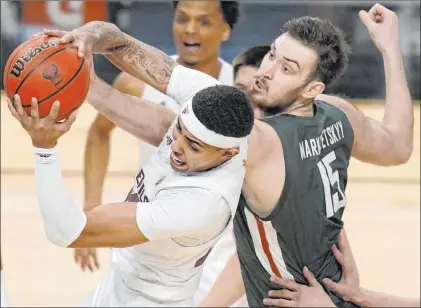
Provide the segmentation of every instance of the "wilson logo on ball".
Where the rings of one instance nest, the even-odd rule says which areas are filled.
[[[62,76],[59,74],[59,70],[56,64],[50,64],[42,73],[42,77],[48,80],[56,87],[58,87],[58,86],[63,80]]]
[[[26,49],[23,56],[15,62],[15,63],[10,72],[10,74],[18,78],[20,77],[22,73],[25,69],[25,65],[26,63],[30,63],[37,55],[50,48],[59,45],[59,41],[52,40],[41,44],[40,45],[39,47],[31,48]]]

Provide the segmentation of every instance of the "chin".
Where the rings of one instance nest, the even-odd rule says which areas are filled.
[[[261,106],[265,106],[266,101],[266,97],[265,97],[264,93],[256,92],[254,92],[249,95],[251,96],[249,96],[253,104],[260,107]]]
[[[186,66],[191,67],[193,67],[199,64],[200,62],[200,61],[199,57],[195,56],[180,56],[180,59],[182,63]]]

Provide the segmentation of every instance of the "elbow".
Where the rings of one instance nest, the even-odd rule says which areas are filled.
[[[395,165],[401,165],[407,163],[411,157],[413,152],[413,145],[411,144],[410,146],[402,147],[399,152],[396,156],[395,163]]]
[[[52,244],[59,247],[64,248],[70,248],[73,241],[69,242],[70,241],[65,239],[67,238],[62,234],[59,232],[51,232],[47,230],[45,230],[46,236],[48,241]]]
[[[396,166],[404,164],[408,162],[412,155],[413,151],[413,143],[412,143],[404,145],[400,144],[395,146],[394,148],[395,150],[393,154],[390,158],[389,163],[390,166]]]

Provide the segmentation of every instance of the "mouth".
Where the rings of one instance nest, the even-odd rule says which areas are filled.
[[[264,91],[266,89],[264,84],[259,79],[255,79],[255,80],[253,84],[253,89],[259,92]]]
[[[178,168],[182,167],[186,165],[186,163],[179,159],[175,157],[174,153],[172,151],[170,155],[171,162],[174,166]]]
[[[200,43],[194,42],[183,42],[183,44],[184,48],[188,51],[195,52],[199,51],[201,46]]]

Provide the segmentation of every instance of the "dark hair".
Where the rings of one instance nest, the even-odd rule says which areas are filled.
[[[221,10],[225,21],[230,27],[232,29],[237,22],[239,17],[239,5],[238,1],[219,1]],[[175,10],[177,6],[179,2],[180,1],[173,1],[173,7]]]
[[[248,49],[242,52],[234,58],[233,63],[234,79],[235,79],[239,69],[243,66],[251,66],[256,68],[260,68],[261,63],[266,54],[271,50],[270,46],[256,46]]]
[[[286,33],[293,38],[299,41],[305,45],[316,50],[318,57],[318,61],[313,73],[309,76],[309,80],[316,79],[328,85],[340,76],[345,70],[349,61],[350,48],[346,41],[342,30],[328,21],[313,17],[306,16],[290,20],[285,23],[281,30],[281,34]]]
[[[220,85],[216,85],[199,91],[193,98],[192,102],[192,106],[194,113],[197,118],[206,128],[224,136],[238,138],[248,136],[252,129],[254,121],[253,107],[244,92],[232,86]]]

